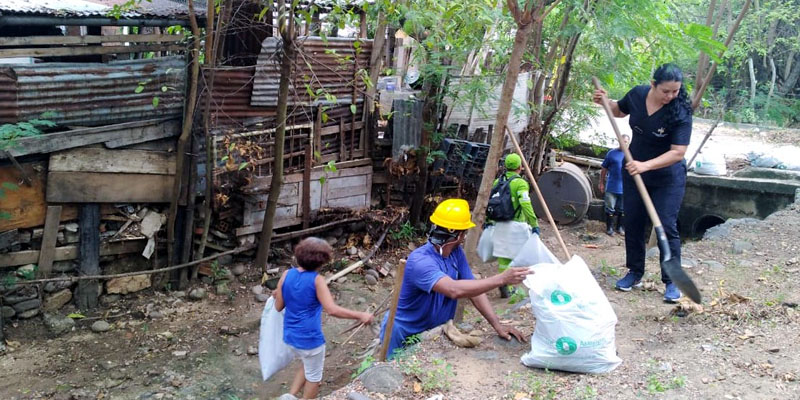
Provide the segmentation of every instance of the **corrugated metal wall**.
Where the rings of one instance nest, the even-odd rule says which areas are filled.
[[[51,63],[28,65],[13,65],[0,68],[0,122],[16,122],[39,118],[47,111],[51,115],[46,118],[61,125],[96,126],[163,117],[180,117],[183,109],[186,64],[183,57],[164,57],[150,59],[117,61],[106,63]],[[159,102],[155,107],[153,100],[156,96]],[[137,88],[141,85],[144,89],[137,93]]]
[[[463,93],[463,89],[459,90],[461,85],[468,85],[465,80],[486,78],[463,77],[451,79],[449,94],[445,99],[445,104],[449,107],[454,107],[448,121],[449,124],[468,125],[470,134],[480,127],[488,132],[488,126],[495,124],[498,108],[499,99],[502,88],[502,80],[490,90],[488,97],[482,102],[478,100],[476,104],[472,104],[470,98]],[[526,105],[529,91],[528,86],[529,72],[519,74],[513,95],[512,108],[508,123],[509,128],[515,133],[521,133],[527,125],[528,112],[521,112]]]
[[[289,105],[309,105],[330,103],[324,96],[312,97],[308,92],[306,85],[314,92],[321,88],[336,98],[338,104],[352,103],[355,89],[355,99],[363,98],[366,86],[360,74],[368,71],[372,45],[372,40],[343,38],[328,38],[327,42],[318,37],[303,37],[297,39],[297,45],[301,50],[297,53],[290,90]],[[280,71],[280,52],[281,42],[279,38],[271,37],[264,40],[257,64],[251,104],[261,106],[277,106]]]

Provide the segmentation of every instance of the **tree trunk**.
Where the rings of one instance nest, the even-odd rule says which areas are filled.
[[[533,28],[533,22],[518,27],[515,37],[504,82],[498,104],[498,112],[494,126],[494,130],[480,186],[473,210],[473,221],[478,227],[482,226],[485,220],[485,213],[492,184],[497,172],[499,159],[504,149],[505,128],[510,113],[512,100],[520,69],[522,57],[525,50],[528,39]],[[467,251],[468,262],[472,265],[480,265],[480,260],[475,251],[482,229],[470,229],[464,247]]]
[[[206,36],[205,61],[207,74],[206,75],[206,89],[205,106],[203,112],[203,130],[205,137],[206,159],[206,177],[205,200],[203,206],[203,230],[198,248],[195,257],[197,259],[202,258],[204,254],[211,222],[213,209],[213,185],[209,184],[213,181],[213,168],[208,167],[215,165],[213,154],[214,154],[214,143],[213,136],[210,130],[210,117],[211,99],[213,95],[215,58],[214,53],[215,33],[213,28],[214,10],[214,2],[208,1],[206,32]],[[193,218],[186,221],[187,225],[193,225]]]
[[[769,61],[771,69],[771,80],[770,87],[765,105],[764,116],[767,117],[770,106],[771,97],[773,96],[776,81],[776,77],[777,73],[773,57],[769,57]]]
[[[797,83],[800,76],[800,63],[794,62],[794,66],[792,70],[788,73],[784,79],[783,85],[780,87],[779,91],[783,96],[791,92]]]
[[[420,145],[416,150],[416,161],[419,169],[415,192],[413,194],[409,217],[409,221],[413,226],[417,226],[422,220],[422,213],[424,206],[424,200],[427,189],[428,173],[428,167],[427,158],[430,148],[430,139],[433,133],[436,129],[438,117],[437,110],[438,97],[441,79],[436,74],[428,77],[423,84],[423,91],[425,94],[425,98],[422,111],[422,125]]]
[[[267,206],[264,217],[256,258],[256,265],[261,267],[262,271],[266,272],[274,224],[274,219],[283,179],[283,167],[284,147],[289,87],[295,50],[293,41],[294,37],[294,24],[293,9],[289,9],[287,20],[278,24],[282,29],[281,35],[283,43],[281,47],[283,54],[281,64],[277,110],[277,125],[273,149],[274,163]],[[283,8],[284,4],[280,0],[279,5],[279,15],[286,15],[287,13]],[[288,26],[283,25],[288,22]]]
[[[79,266],[78,268],[79,276],[88,276],[99,275],[100,271],[99,264],[99,246],[100,234],[99,230],[100,220],[100,206],[96,203],[88,203],[80,206],[79,225]],[[97,307],[99,294],[99,283],[95,280],[80,280],[75,293],[76,301],[76,306],[81,310],[89,310]]]
[[[750,102],[751,108],[755,108],[755,103],[756,89],[757,83],[754,71],[754,67],[752,57],[748,59],[748,68],[750,79]]]

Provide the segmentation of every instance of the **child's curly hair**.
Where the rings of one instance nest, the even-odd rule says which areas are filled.
[[[315,270],[331,261],[333,249],[326,241],[316,237],[308,237],[297,244],[294,250],[294,256],[299,266],[305,270],[311,271]]]

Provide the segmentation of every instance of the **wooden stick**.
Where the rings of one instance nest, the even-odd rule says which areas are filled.
[[[545,212],[546,217],[550,222],[555,232],[557,238],[568,260],[571,258],[570,253],[565,244],[561,236],[555,221],[552,216],[539,188],[536,182],[526,159],[516,139],[507,126],[505,128],[507,134],[515,147],[517,153],[520,157],[524,167],[527,176],[536,193],[537,197]]]
[[[392,336],[392,332],[398,304],[399,298],[404,276],[405,264],[400,263],[396,273],[391,306],[390,307],[390,312],[384,333],[384,337],[380,352],[378,359],[380,361],[385,361],[388,349]]]

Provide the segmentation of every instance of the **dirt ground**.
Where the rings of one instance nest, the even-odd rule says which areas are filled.
[[[369,393],[351,378],[374,335],[365,329],[346,344],[339,343],[347,336],[340,333],[352,322],[323,317],[328,349],[322,394],[338,400],[354,389],[375,399],[426,399],[441,392],[445,399],[622,399],[649,398],[704,399],[800,399],[800,318],[798,314],[800,267],[797,238],[800,231],[800,207],[775,213],[764,221],[735,225],[716,239],[684,244],[684,263],[704,294],[703,311],[674,313],[676,306],[663,303],[656,259],[648,259],[648,289],[624,293],[613,290],[613,282],[625,273],[623,239],[604,235],[601,223],[589,221],[561,229],[571,251],[585,259],[617,314],[616,343],[623,364],[606,375],[585,375],[530,369],[520,364],[519,357],[530,349],[528,344],[500,341],[471,305],[466,308],[465,322],[482,331],[483,343],[472,349],[458,349],[444,336],[424,341],[397,366],[407,374],[401,391],[391,396]],[[248,270],[233,287],[233,295],[215,296],[210,286],[208,298],[194,302],[174,292],[146,291],[131,295],[79,322],[73,332],[51,339],[39,318],[7,325],[8,350],[0,356],[0,399],[268,399],[285,392],[296,366],[283,370],[266,382],[261,381],[257,355],[258,327],[263,304],[255,300],[250,290],[260,279],[258,271]],[[340,305],[363,310],[376,307],[391,290],[392,278],[387,276],[374,286],[366,285],[362,271],[331,287]],[[530,336],[536,326],[529,305],[513,306],[493,293],[489,295],[502,318]],[[399,246],[381,251],[372,263],[397,265],[410,249]],[[89,318],[108,320],[114,327],[106,333],[92,333]],[[552,232],[544,226],[542,238],[560,258]],[[473,269],[484,275],[493,273],[494,265],[480,265]],[[357,256],[346,256],[340,248],[341,265]]]

